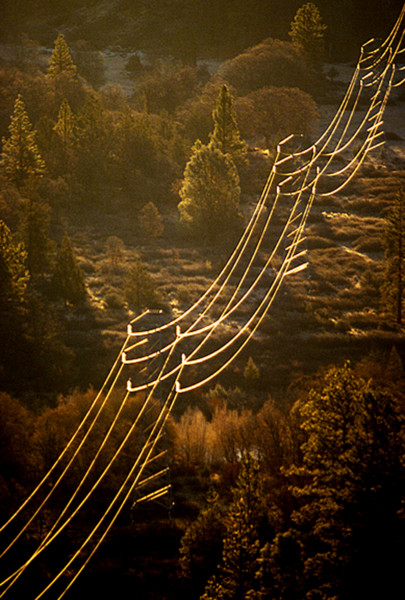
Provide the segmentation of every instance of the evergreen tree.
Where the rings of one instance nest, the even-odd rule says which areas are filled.
[[[248,385],[254,386],[260,377],[260,370],[254,362],[252,357],[250,356],[245,367],[243,372],[243,376],[245,379]]]
[[[124,291],[125,296],[128,303],[135,311],[138,315],[145,308],[156,308],[160,301],[159,293],[157,293],[153,279],[149,273],[145,269],[140,257],[137,257],[133,265],[130,270],[125,282]]]
[[[160,236],[164,232],[164,227],[161,216],[155,204],[151,201],[145,205],[141,211],[139,221],[142,230],[148,238],[154,239]]]
[[[313,67],[319,67],[323,62],[325,55],[325,47],[324,34],[327,27],[323,22],[318,8],[314,3],[308,2],[299,8],[291,24],[291,28],[289,34],[295,46],[301,49]]]
[[[31,275],[35,273],[42,274],[49,267],[52,244],[48,234],[50,225],[50,206],[39,197],[34,198],[32,191],[27,199],[23,204],[20,225],[20,234],[25,246],[27,254],[27,266]]]
[[[10,230],[4,222],[0,220],[0,311],[6,311],[12,306],[23,302],[27,285],[29,278],[29,273],[26,266],[27,255],[23,243],[15,243],[12,238]]]
[[[230,506],[225,522],[225,534],[223,540],[222,560],[218,568],[218,573],[209,580],[201,600],[246,600],[253,597],[256,590],[256,573],[258,569],[258,563],[260,547],[259,536],[259,525],[263,513],[262,502],[262,493],[259,475],[259,466],[248,454],[243,460],[240,473],[233,494],[233,500]]]
[[[293,525],[289,533],[289,551],[295,555],[294,563],[297,567],[295,595],[285,597],[296,599],[309,598],[352,600],[362,597],[369,598],[394,597],[401,571],[399,558],[404,552],[404,528],[399,513],[404,492],[404,444],[402,435],[403,421],[398,404],[391,394],[357,377],[349,365],[329,370],[318,388],[312,390],[307,398],[300,401],[296,407],[301,417],[306,439],[302,446],[303,464],[301,468],[291,468],[290,474],[294,495],[299,503],[299,509],[292,515]],[[276,561],[271,565],[273,574],[277,571],[278,587],[291,590],[291,571],[284,578],[282,565]],[[273,560],[282,558],[282,553],[273,551]]]
[[[214,122],[214,130],[210,136],[211,144],[225,154],[230,154],[235,164],[240,165],[246,161],[246,144],[241,140],[239,131],[237,126],[236,119],[232,104],[232,97],[226,84],[224,84],[217,99],[216,107],[212,114]]]
[[[222,538],[224,533],[223,512],[217,493],[212,490],[207,497],[207,505],[202,509],[197,518],[191,524],[186,531],[181,541],[180,554],[181,554],[180,565],[183,577],[187,578],[190,582],[194,591],[199,594],[203,591],[207,581],[214,571],[221,558],[222,552]]]
[[[404,288],[405,246],[405,193],[402,187],[397,194],[387,216],[384,237],[385,255],[386,263],[384,283],[382,287],[382,292],[385,303],[389,312],[395,316],[398,325],[402,325],[403,300]]]
[[[225,234],[228,238],[239,223],[238,203],[240,194],[239,177],[235,166],[229,154],[224,154],[212,145],[205,146],[197,139],[191,158],[186,166],[180,196],[182,200],[178,206],[182,222],[190,227],[193,232],[212,242]]]
[[[74,254],[69,237],[65,234],[60,247],[59,251],[57,255],[55,268],[52,279],[53,287],[55,294],[64,300],[65,304],[70,303],[74,304],[83,302],[86,296],[86,290],[83,276]]]
[[[62,33],[59,33],[58,37],[56,38],[47,71],[47,75],[48,79],[52,79],[58,77],[60,74],[71,78],[76,76],[76,67],[73,62],[69,48]]]
[[[35,134],[26,111],[21,95],[18,95],[14,105],[14,109],[9,127],[9,137],[2,140],[2,149],[0,165],[4,170],[8,178],[15,182],[18,187],[22,186],[28,179],[32,178],[39,177],[44,173],[45,165],[40,155],[36,141]]]
[[[69,148],[73,142],[74,136],[74,119],[72,111],[68,102],[66,99],[63,99],[59,111],[57,121],[54,127],[54,130],[58,136],[62,143],[64,148]]]

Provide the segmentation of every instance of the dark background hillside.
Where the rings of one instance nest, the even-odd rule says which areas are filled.
[[[58,31],[63,31],[71,41],[85,39],[99,49],[114,45],[153,49],[157,52],[168,52],[190,60],[211,55],[218,56],[229,56],[259,42],[268,37],[287,39],[291,21],[302,2],[298,0],[221,0],[214,1],[198,0],[66,0],[2,0],[0,29],[3,39],[12,40],[23,33],[49,46],[55,38]],[[402,0],[319,0],[317,4],[328,27],[327,44],[329,61],[356,59],[359,46],[372,37],[384,36],[401,9]]]

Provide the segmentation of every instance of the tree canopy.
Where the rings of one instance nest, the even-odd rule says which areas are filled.
[[[207,146],[198,141],[194,145],[192,155],[185,168],[183,183],[180,193],[181,201],[178,206],[182,221],[203,238],[209,241],[220,240],[225,231],[232,232],[239,220],[238,206],[240,193],[239,178],[235,165],[229,154],[224,154],[211,144]]]

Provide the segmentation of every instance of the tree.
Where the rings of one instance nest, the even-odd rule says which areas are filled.
[[[161,216],[155,204],[151,201],[145,204],[140,213],[139,219],[139,223],[142,230],[146,235],[149,239],[154,239],[160,236],[164,232],[164,227]]]
[[[273,147],[275,143],[292,132],[296,134],[303,134],[307,139],[311,132],[318,115],[316,104],[309,94],[297,88],[278,87],[272,86],[263,88],[238,99],[235,104],[240,128],[246,138],[252,138],[259,136],[263,137],[268,148]]]
[[[1,514],[3,522],[7,517],[7,511],[17,507],[21,493],[25,487],[29,487],[35,464],[32,441],[32,418],[28,411],[22,406],[18,400],[1,391],[0,394],[0,483]]]
[[[252,357],[250,355],[247,362],[243,372],[243,376],[249,386],[254,386],[257,382],[260,377],[260,370],[254,362]]]
[[[20,304],[23,302],[26,289],[29,278],[29,273],[26,266],[27,254],[23,244],[13,242],[10,230],[4,222],[0,220],[0,304],[1,310],[7,310],[10,305]]]
[[[190,581],[192,586],[196,593],[201,594],[209,577],[211,576],[221,559],[222,551],[222,538],[224,534],[224,512],[217,493],[213,490],[208,493],[206,506],[203,507],[198,516],[189,526],[185,532],[181,540],[180,553],[180,564],[182,576]]]
[[[125,245],[121,238],[114,236],[107,237],[106,246],[107,255],[110,262],[111,270],[117,269],[120,264],[121,264],[125,250]]]
[[[192,155],[185,169],[183,183],[179,193],[182,200],[178,206],[182,222],[188,226],[194,232],[210,242],[223,237],[224,233],[228,237],[240,222],[238,207],[240,193],[239,178],[236,168],[230,156],[224,154],[212,145],[204,146],[198,139],[193,148]]]
[[[382,288],[382,292],[384,300],[389,312],[395,315],[397,324],[402,326],[403,299],[404,289],[405,233],[405,193],[402,187],[398,192],[392,205],[387,215],[384,236],[385,255],[386,263],[384,282]]]
[[[236,165],[242,165],[246,160],[246,144],[241,139],[239,131],[237,126],[235,114],[232,104],[232,98],[228,86],[224,84],[217,99],[216,107],[212,114],[214,122],[214,129],[210,136],[210,140],[213,147],[218,149],[225,154],[229,154]]]
[[[54,130],[60,139],[62,143],[64,148],[68,148],[72,144],[74,137],[74,119],[72,111],[68,102],[66,99],[63,99],[59,111],[57,120],[55,125]]]
[[[124,291],[125,297],[128,303],[139,315],[143,308],[155,308],[160,302],[160,297],[156,290],[154,282],[152,277],[145,269],[139,255],[135,260],[135,261],[129,272],[125,282]]]
[[[218,571],[208,582],[201,600],[246,600],[251,597],[256,587],[256,575],[260,550],[259,531],[260,521],[263,515],[262,496],[258,464],[247,454],[243,459],[240,472],[233,493],[233,499],[225,519],[225,531],[223,542],[222,560],[218,567]]]
[[[208,443],[208,424],[206,419],[202,412],[198,409],[192,408],[189,406],[181,417],[177,425],[176,448],[180,463],[186,470],[207,464],[209,452]]]
[[[35,134],[26,111],[24,103],[20,94],[16,98],[14,109],[9,127],[9,137],[2,140],[2,149],[0,165],[4,170],[8,178],[15,182],[18,187],[22,186],[28,179],[42,176],[45,170],[45,165],[41,157],[35,138]]]
[[[298,508],[292,515],[291,539],[302,548],[300,574],[296,572],[298,592],[292,598],[310,597],[323,599],[352,600],[361,596],[367,598],[392,597],[399,582],[401,569],[399,556],[404,556],[404,527],[400,515],[405,479],[403,456],[404,452],[403,421],[396,399],[387,391],[361,379],[347,364],[343,367],[330,369],[315,388],[310,391],[308,397],[299,401],[295,408],[301,419],[301,425],[306,437],[301,447],[303,460],[302,467],[297,465],[289,471]],[[306,591],[299,591],[299,580]]]
[[[268,86],[287,87],[297,87],[305,91],[312,92],[314,76],[299,49],[291,42],[268,38],[259,44],[245,51],[232,59],[224,62],[219,69],[218,73],[236,92],[240,96]]]
[[[50,261],[50,252],[52,248],[52,244],[48,234],[50,225],[50,206],[38,196],[34,198],[31,190],[28,199],[24,200],[22,214],[20,224],[20,233],[26,249],[27,255],[27,266],[31,275],[35,273],[43,274],[49,265]]]
[[[21,388],[23,373],[22,359],[27,346],[24,337],[25,312],[24,311],[29,274],[26,264],[27,256],[23,243],[17,243],[12,237],[10,230],[4,222],[0,220],[0,328],[2,342],[0,346],[0,389],[12,391]]]
[[[65,233],[56,258],[56,263],[52,279],[53,289],[56,295],[62,298],[65,302],[65,304],[69,303],[76,304],[84,301],[86,294],[86,289],[83,275],[75,257],[69,237]]]
[[[307,58],[312,66],[316,67],[321,65],[324,59],[325,53],[325,47],[324,34],[327,27],[323,22],[317,6],[310,1],[299,8],[291,24],[291,28],[289,34],[294,45],[298,47],[304,54]]]
[[[73,62],[69,48],[62,33],[59,33],[56,39],[47,70],[47,78],[50,79],[56,78],[61,75],[71,78],[76,77],[76,67]]]

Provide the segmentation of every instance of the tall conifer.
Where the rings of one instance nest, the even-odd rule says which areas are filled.
[[[238,166],[246,160],[246,144],[241,139],[236,120],[233,105],[232,97],[226,84],[224,84],[217,99],[216,107],[213,112],[214,129],[210,136],[211,144],[225,154],[230,154],[235,164]]]
[[[201,600],[245,600],[254,596],[260,547],[258,531],[260,519],[263,513],[261,497],[262,493],[260,481],[258,464],[251,457],[245,456],[242,462],[242,467],[233,494],[233,500],[226,518],[226,529],[223,541],[223,548],[222,561],[219,566],[218,573],[210,579]]]
[[[324,37],[326,26],[323,21],[318,8],[313,2],[306,2],[297,12],[291,24],[291,28],[289,34],[294,45],[301,49],[306,56],[314,68],[321,65],[325,56],[325,42]]]
[[[47,77],[50,79],[54,78],[62,74],[72,77],[76,77],[76,67],[73,62],[69,48],[62,33],[59,33],[58,37],[56,38],[47,71]]]
[[[63,239],[57,256],[54,274],[53,275],[53,287],[56,295],[62,297],[66,304],[69,302],[73,304],[82,302],[86,296],[86,290],[83,276],[79,265],[75,257],[69,237],[65,234]]]
[[[32,126],[26,111],[24,103],[19,93],[15,102],[14,108],[9,127],[9,137],[2,140],[2,149],[0,165],[4,170],[8,178],[15,182],[19,186],[23,185],[29,178],[41,176],[44,172],[45,168],[45,164],[41,157],[35,138],[35,131]]]
[[[67,100],[63,98],[59,111],[57,121],[54,127],[54,131],[56,132],[60,139],[64,147],[67,148],[71,143],[73,139],[74,135],[74,128],[73,130],[74,122],[73,113]]]

